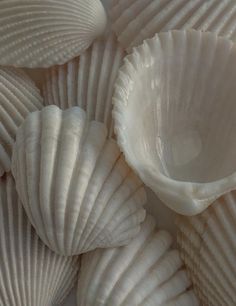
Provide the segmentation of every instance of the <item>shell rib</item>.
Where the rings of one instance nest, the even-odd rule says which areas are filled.
[[[55,106],[47,106],[42,111],[32,113],[18,131],[13,157],[13,165],[12,169],[16,182],[18,192],[28,215],[37,232],[43,241],[53,250],[59,253],[69,255],[82,253],[100,247],[113,247],[127,244],[140,230],[140,223],[145,219],[145,211],[142,207],[146,200],[146,194],[141,182],[130,169],[123,158],[115,141],[107,139],[107,131],[103,124],[95,121],[89,122],[86,117],[86,113],[80,107],[74,107],[64,111]]]
[[[236,242],[235,238],[236,232],[236,227],[235,223],[236,217],[236,192],[232,191],[219,199],[205,211],[201,214],[190,218],[182,217],[178,218],[177,224],[178,228],[178,243],[181,255],[186,265],[191,278],[193,282],[193,286],[203,305],[214,306],[231,306],[236,304],[236,270],[235,266],[236,258]]]
[[[0,256],[1,260],[0,271],[0,305],[19,306],[50,306],[61,302],[69,292],[74,284],[76,279],[79,266],[78,258],[64,257],[57,255],[47,248],[41,241],[30,224],[18,197],[15,188],[15,184],[11,174],[7,174],[0,179]]]
[[[113,25],[113,29],[117,35],[118,39],[125,48],[131,51],[132,47],[140,45],[145,39],[152,38],[156,33],[176,29],[194,29],[204,31],[210,31],[233,40],[236,40],[236,5],[235,0],[226,0],[222,1],[216,0],[196,0],[192,1],[186,0],[129,0],[119,0],[114,2],[110,13]]]
[[[15,137],[17,129],[24,120],[28,113],[42,108],[42,99],[38,90],[34,84],[23,71],[13,68],[8,68],[0,67],[0,177],[6,172],[10,171],[11,163],[12,148],[15,141]]]
[[[172,239],[169,233],[165,231],[156,229],[155,220],[149,215],[146,220],[142,225],[139,235],[128,245],[123,247],[111,249],[98,249],[92,252],[82,255],[82,261],[77,292],[77,305],[80,306],[147,306],[195,306],[199,305],[198,301],[193,292],[188,290],[191,284],[183,267],[178,250],[171,249]]]
[[[79,57],[62,66],[56,66],[51,68],[47,73],[43,91],[46,104],[54,104],[64,109],[74,106],[78,106],[86,110],[87,114],[89,120],[96,120],[105,123],[108,129],[109,135],[113,135],[113,125],[111,113],[112,111],[112,98],[114,83],[125,53],[116,40],[113,34],[95,41],[90,48]]]
[[[88,48],[95,38],[102,34],[106,25],[106,14],[100,0],[8,0],[0,0],[0,65],[8,65],[20,67],[46,67],[58,64],[63,64],[81,53]]]

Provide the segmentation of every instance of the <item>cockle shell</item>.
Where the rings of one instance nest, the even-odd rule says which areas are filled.
[[[236,260],[236,226],[235,222],[236,218],[236,192],[233,191],[220,198],[201,214],[193,217],[179,217],[177,223],[178,229],[178,243],[182,258],[185,263],[193,283],[194,289],[201,301],[203,306],[231,306],[236,305],[236,268],[235,264]]]
[[[0,257],[1,261],[0,268],[0,305],[5,306],[50,306],[62,301],[70,291],[76,280],[79,264],[77,257],[66,257],[60,256],[54,253],[44,245],[36,234],[28,219],[17,195],[15,188],[15,184],[11,174],[7,174],[0,178]]]
[[[110,13],[113,25],[113,29],[117,35],[119,40],[124,47],[131,51],[132,47],[140,45],[145,39],[152,38],[156,33],[176,29],[194,29],[204,31],[212,31],[219,35],[224,36],[233,40],[236,40],[236,21],[235,17],[236,13],[236,4],[235,0],[225,0],[221,1],[217,0],[195,0],[193,1],[185,0],[115,0]]]
[[[11,68],[0,67],[0,177],[6,172],[10,171],[12,149],[15,139],[17,129],[27,115],[29,113],[36,110],[40,110],[42,107],[42,100],[39,91],[30,79],[22,70]]]
[[[139,235],[128,245],[123,247],[110,249],[98,249],[89,253],[82,255],[82,261],[77,293],[77,306],[84,306],[156,306],[160,305],[164,306],[195,306],[200,304],[193,292],[187,289],[192,285],[186,273],[182,266],[183,265],[178,251],[171,248],[172,239],[169,233],[165,231],[156,229],[156,225],[154,219],[149,215],[146,220],[142,225]]]
[[[231,41],[211,33],[191,30],[187,31],[171,31],[167,33],[161,33],[152,39],[145,41],[143,45],[135,48],[132,54],[127,57],[116,82],[113,101],[114,105],[113,113],[118,141],[130,165],[137,171],[141,178],[169,207],[182,214],[191,215],[199,213],[209,206],[215,199],[227,192],[236,188],[236,145],[235,141],[236,125],[236,88],[235,84],[236,74],[236,65],[232,64],[236,61],[236,46]]]
[[[64,111],[60,110],[57,106],[49,106],[40,111],[32,113],[18,131],[13,156],[13,165],[12,169],[16,182],[18,192],[29,218],[43,241],[53,250],[59,253],[69,255],[82,253],[100,247],[112,247],[124,245],[140,231],[140,223],[145,219],[145,211],[142,207],[146,201],[146,195],[142,183],[129,168],[119,150],[118,146],[114,140],[107,140],[107,131],[104,124],[94,121],[89,122],[86,117],[86,113],[79,107],[74,107]]]
[[[44,91],[45,104],[54,104],[63,109],[74,106],[79,106],[85,110],[86,110],[89,120],[96,120],[105,123],[109,131],[109,135],[113,135],[112,108],[112,98],[114,83],[123,58],[125,54],[124,50],[120,46],[113,34],[111,34],[107,37],[101,38],[95,41],[90,48],[79,57],[74,59],[63,66],[56,66],[47,71],[43,93]]]
[[[96,37],[103,33],[106,25],[106,14],[100,0],[10,0],[0,0],[0,65],[8,65],[22,67],[46,67],[58,64],[63,64],[86,50]]]

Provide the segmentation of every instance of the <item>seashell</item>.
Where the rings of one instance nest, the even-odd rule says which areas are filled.
[[[42,100],[39,91],[33,83],[22,70],[11,68],[0,67],[0,177],[6,172],[10,171],[11,165],[11,159],[12,149],[15,139],[16,131],[28,113],[42,108]]]
[[[125,53],[124,51],[117,42],[115,36],[112,34],[107,37],[96,40],[88,50],[79,57],[74,59],[63,66],[56,66],[47,71],[44,87],[44,96],[46,104],[54,104],[63,109],[74,106],[78,106],[86,110],[87,114],[89,120],[97,120],[105,123],[111,136],[113,132],[113,125],[111,113],[112,111],[112,98],[114,83]]]
[[[236,270],[235,266],[236,258],[236,242],[235,238],[236,228],[235,222],[236,216],[236,191],[232,191],[218,199],[217,201],[201,214],[189,218],[185,217],[179,217],[177,221],[178,231],[178,243],[182,258],[185,263],[193,283],[194,289],[203,305],[216,306],[231,306],[236,304]]]
[[[41,239],[53,250],[58,253],[68,255],[79,254],[100,247],[113,247],[127,244],[140,231],[140,223],[145,219],[145,211],[142,207],[146,200],[146,194],[141,182],[129,168],[119,150],[118,146],[114,140],[107,140],[107,131],[104,124],[95,121],[89,122],[86,117],[86,113],[80,107],[75,107],[62,111],[56,106],[49,106],[40,111],[32,113],[18,131],[14,149],[12,170],[16,181],[17,190],[25,208],[28,216]]]
[[[100,0],[10,0],[0,0],[0,65],[8,65],[20,67],[48,67],[57,64],[63,64],[69,60],[79,55],[90,46],[94,39],[103,33],[106,25],[106,14]]]
[[[236,118],[236,89],[235,85],[236,71],[236,66],[231,64],[236,60],[236,47],[231,41],[211,33],[191,30],[187,31],[171,31],[167,33],[161,33],[152,39],[145,41],[143,45],[134,49],[133,53],[125,59],[125,64],[121,69],[115,86],[113,115],[119,143],[129,163],[138,173],[143,181],[171,208],[180,214],[193,215],[199,213],[205,209],[216,199],[223,194],[236,188],[236,148],[234,139],[236,130],[235,122]]]
[[[160,305],[171,306],[197,306],[199,303],[193,291],[188,289],[191,285],[186,272],[183,268],[181,259],[178,251],[171,248],[172,238],[168,232],[161,230],[157,230],[154,219],[149,215],[146,220],[142,225],[139,235],[128,245],[123,247],[110,249],[99,249],[82,255],[82,260],[77,290],[77,306],[135,306],[141,305],[144,306],[156,306]]]
[[[132,47],[140,45],[145,39],[152,38],[157,32],[164,32],[175,29],[191,29],[214,32],[220,36],[224,36],[235,41],[236,39],[236,21],[235,17],[236,13],[236,5],[235,0],[226,0],[222,1],[216,0],[196,0],[192,1],[184,0],[178,0],[174,1],[170,0],[118,0],[113,3],[110,13],[113,25],[113,29],[117,35],[118,39],[125,48],[131,51]]]
[[[36,234],[33,228],[29,222],[15,190],[15,183],[10,173],[0,178],[0,256],[1,260],[0,271],[0,305],[13,306],[49,306],[54,305],[62,301],[70,291],[76,280],[79,264],[77,257],[66,257],[60,256],[54,253],[44,245]]]

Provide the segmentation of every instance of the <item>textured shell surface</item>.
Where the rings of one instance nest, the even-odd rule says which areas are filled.
[[[106,14],[100,0],[9,0],[0,0],[0,64],[21,67],[46,67],[58,64],[63,64],[81,53],[88,48],[95,38],[102,34],[106,25]]]
[[[54,104],[64,109],[74,106],[78,106],[82,108],[86,111],[89,120],[96,120],[105,123],[108,129],[109,136],[113,134],[112,107],[112,98],[114,83],[125,53],[123,49],[119,44],[113,34],[110,34],[95,41],[90,48],[80,56],[61,66],[55,66],[47,71],[46,78],[44,85],[43,93],[46,105]]]
[[[22,205],[17,195],[14,181],[11,174],[5,174],[0,180],[0,256],[1,260],[0,271],[0,305],[9,306],[50,306],[61,302],[67,295],[75,283],[79,266],[79,262],[77,257],[64,257],[54,253],[44,245],[29,222]]]
[[[115,123],[115,131],[118,137],[118,141],[130,165],[137,171],[141,178],[169,207],[182,214],[193,215],[202,211],[221,195],[236,188],[236,162],[235,158],[236,148],[235,142],[236,96],[235,80],[236,76],[236,66],[232,64],[236,59],[236,46],[229,40],[208,32],[189,30],[187,31],[171,31],[167,33],[161,33],[133,50],[132,54],[126,57],[117,79],[113,98],[114,106],[113,114]]]
[[[236,232],[236,227],[235,223],[236,215],[236,192],[234,190],[215,201],[207,210],[200,214],[189,218],[185,217],[179,217],[177,222],[178,230],[178,243],[181,255],[191,278],[195,292],[199,297],[203,306],[232,306],[236,304],[236,269],[235,265],[236,259],[236,242],[235,238]]]
[[[28,113],[42,109],[42,100],[39,91],[27,75],[21,70],[13,68],[0,67],[0,177],[6,172],[10,171],[11,165],[12,148],[14,143],[17,129],[24,120]]]
[[[235,41],[236,39],[236,4],[235,0],[195,0],[193,1],[185,0],[119,0],[114,1],[110,13],[114,30],[118,37],[118,39],[124,47],[131,51],[132,47],[140,45],[145,39],[152,38],[156,33],[163,32],[175,29],[191,29],[214,32],[220,36],[224,36]]]
[[[154,220],[149,214],[142,226],[139,235],[128,245],[123,247],[110,249],[99,249],[82,255],[82,261],[77,290],[77,306],[156,306],[160,305],[165,306],[198,306],[199,302],[192,290],[188,290],[191,284],[184,267],[178,251],[171,248],[172,238],[169,233],[163,230],[157,230]]]
[[[146,201],[146,194],[142,183],[131,170],[128,166],[115,141],[107,138],[107,131],[104,124],[94,121],[87,120],[85,111],[78,107],[74,107],[64,111],[55,106],[47,106],[41,111],[30,114],[18,131],[13,156],[12,170],[16,181],[17,190],[25,208],[28,216],[42,240],[53,250],[61,254],[69,255],[82,253],[100,247],[114,247],[127,244],[140,230],[140,223],[145,219],[145,211],[143,207]]]

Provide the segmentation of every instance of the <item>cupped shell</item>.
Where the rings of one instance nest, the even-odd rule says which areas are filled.
[[[59,253],[69,255],[82,253],[100,247],[113,247],[125,244],[139,232],[141,223],[145,216],[145,211],[142,207],[146,200],[146,195],[141,182],[128,167],[114,140],[107,140],[107,131],[104,124],[95,121],[89,122],[86,117],[86,113],[80,107],[74,107],[64,111],[55,106],[47,106],[42,111],[32,113],[18,131],[14,150],[12,170],[16,180],[17,190],[29,217],[37,232],[42,239],[50,248]]]
[[[46,67],[58,64],[63,64],[86,50],[96,37],[103,33],[106,23],[106,14],[100,0],[9,0],[0,0],[0,65],[10,65],[20,67]]]
[[[82,255],[82,262],[77,291],[77,305],[80,306],[142,306],[156,306],[160,305],[171,306],[194,306],[199,305],[198,301],[193,292],[188,290],[191,284],[185,271],[178,251],[171,248],[172,238],[168,232],[161,230],[157,230],[154,219],[149,215],[141,228],[139,235],[128,245],[123,247],[110,249],[98,249],[92,252]]]
[[[42,107],[42,99],[38,90],[34,84],[22,70],[11,68],[0,67],[0,177],[6,172],[10,171],[11,163],[12,148],[15,140],[16,131],[29,113],[33,111],[40,110]]]
[[[74,284],[76,279],[79,266],[78,258],[67,257],[60,256],[54,253],[44,245],[35,232],[28,219],[17,195],[14,181],[11,174],[7,174],[0,178],[0,256],[1,260],[0,271],[0,304],[5,306],[50,306],[61,302],[69,292]]]

